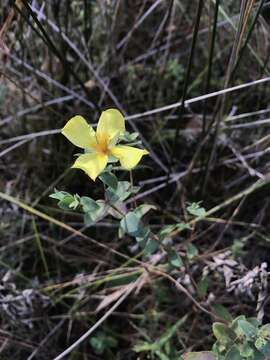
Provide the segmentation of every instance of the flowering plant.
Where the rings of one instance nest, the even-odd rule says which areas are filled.
[[[140,188],[133,185],[133,181],[119,180],[114,172],[120,168],[113,165],[119,161],[122,169],[130,171],[138,165],[143,156],[148,154],[147,150],[132,146],[140,144],[137,133],[128,133],[125,128],[125,120],[121,112],[116,109],[109,109],[102,112],[95,131],[81,115],[74,116],[68,121],[62,130],[62,134],[77,147],[84,149],[84,153],[79,155],[72,167],[83,170],[94,182],[98,178],[104,183],[104,198],[96,200],[89,197],[56,190],[50,197],[58,200],[58,205],[61,209],[80,212],[83,216],[85,225],[92,225],[109,215],[119,222],[119,229],[118,234],[120,239],[126,234],[135,239],[139,248],[149,255],[154,253],[160,249],[166,254],[170,265],[178,268],[183,265],[181,257],[167,240],[170,233],[190,228],[188,224],[182,223],[165,226],[155,235],[142,219],[150,211],[156,207],[149,204],[142,204],[136,207],[128,205],[135,202],[130,197],[138,192]],[[192,216],[203,216],[203,209],[197,204],[193,205],[188,210]],[[197,255],[197,250],[194,246],[191,250],[187,249],[188,257]],[[125,140],[128,145],[122,144]]]
[[[79,156],[72,167],[81,169],[94,181],[104,170],[110,160],[116,159],[120,161],[122,167],[127,170],[131,170],[138,164],[142,157],[144,155],[148,154],[148,151],[125,145],[117,145],[122,136],[125,134],[125,121],[123,115],[116,109],[108,109],[101,114],[96,131],[90,126],[82,116],[75,116],[67,122],[62,131],[63,135],[76,146],[84,149],[85,153]]]

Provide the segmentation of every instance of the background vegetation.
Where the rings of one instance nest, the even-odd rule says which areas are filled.
[[[92,1],[88,0],[12,1],[2,0],[0,11],[1,28],[0,37],[0,272],[0,359],[54,359],[94,325],[98,328],[69,355],[69,359],[178,359],[188,351],[210,350],[215,341],[211,328],[214,321],[229,321],[239,315],[256,317],[260,322],[269,323],[268,284],[269,238],[269,111],[270,4],[262,0],[106,0]],[[96,123],[101,109],[116,107],[126,115],[129,130],[139,132],[144,145],[151,153],[132,174],[134,184],[141,188],[127,207],[145,203],[155,206],[143,220],[156,233],[163,230],[165,244],[170,244],[183,261],[173,268],[167,265],[162,248],[150,256],[142,255],[131,237],[119,238],[115,219],[107,218],[94,225],[85,225],[79,214],[57,208],[55,201],[48,197],[54,188],[97,198],[103,190],[100,182],[94,183],[80,171],[69,170],[75,150],[58,132],[72,115],[81,114],[91,123]],[[182,229],[180,224],[190,222],[191,229]],[[129,180],[129,173],[121,172],[120,178]],[[97,323],[103,316],[107,317],[102,323]],[[150,271],[148,265],[154,266],[155,271]]]

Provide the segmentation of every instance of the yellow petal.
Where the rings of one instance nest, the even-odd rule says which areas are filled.
[[[125,120],[123,116],[119,110],[115,109],[109,109],[107,110],[102,112],[97,127],[97,138],[100,143],[106,143],[108,147],[111,140],[115,139],[115,137],[125,132]]]
[[[103,154],[95,153],[89,153],[87,154],[83,154],[79,156],[73,165],[72,168],[78,168],[82,170],[94,181],[95,181],[97,176],[103,171],[107,164],[108,160],[108,156]]]
[[[143,155],[146,155],[150,153],[148,151],[129,146],[123,145],[119,145],[114,147],[111,150],[111,154],[120,160],[121,166],[126,169],[130,170],[136,166],[140,161]]]
[[[70,119],[67,123],[62,130],[62,134],[71,142],[76,146],[77,146],[84,149],[91,149],[96,143],[95,132],[93,129],[86,121],[82,116],[77,115]]]

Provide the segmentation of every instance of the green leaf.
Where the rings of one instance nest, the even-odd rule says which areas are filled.
[[[113,217],[118,220],[121,220],[123,217],[123,213],[125,212],[125,208],[124,208],[120,205],[124,204],[120,202],[115,202],[113,206],[109,206],[108,204],[108,213]]]
[[[130,133],[126,131],[126,132],[119,137],[120,142],[121,141],[124,141],[129,143],[135,141],[139,135],[140,134],[136,132]]]
[[[268,341],[260,350],[265,356],[270,357],[270,341]]]
[[[126,216],[124,216],[120,222],[120,225],[121,227],[124,231],[126,233],[133,236],[139,236],[141,227],[140,220],[137,215],[133,212],[129,212]]]
[[[241,315],[237,317],[232,321],[231,328],[233,331],[237,332],[239,326],[238,322],[240,321],[238,320],[246,320],[246,317],[243,315]]]
[[[177,223],[179,224],[174,224],[166,225],[160,230],[159,235],[158,235],[161,241],[163,241],[169,235],[173,232],[177,230],[183,230],[187,229],[189,230],[191,229],[190,225],[183,223]]]
[[[239,320],[238,323],[238,327],[240,335],[241,335],[241,333],[246,336],[246,337],[250,339],[256,336],[258,331],[258,329],[252,324],[249,321],[245,320]]]
[[[174,224],[170,225],[167,225],[163,227],[160,231],[158,235],[161,241],[162,241],[171,233],[176,230],[176,225]]]
[[[243,250],[245,245],[245,241],[244,241],[240,239],[235,239],[231,247],[232,253],[234,257],[239,257],[244,255],[246,253]]]
[[[132,193],[132,188],[130,182],[126,181],[119,181],[118,184],[117,188],[116,193],[120,200],[123,201]]]
[[[84,196],[80,198],[80,203],[82,206],[84,212],[86,213],[91,212],[89,213],[97,211],[99,209],[99,205],[93,199],[89,197]]]
[[[67,192],[55,190],[55,193],[49,195],[49,197],[60,201],[58,203],[57,205],[62,209],[65,210],[76,209],[79,205],[79,196],[77,195],[73,195]]]
[[[108,158],[108,163],[116,163],[120,160],[118,159],[112,155],[109,155]],[[107,168],[108,170],[108,167]]]
[[[255,347],[259,350],[260,350],[267,344],[267,340],[263,339],[265,338],[258,337],[255,342]]]
[[[200,203],[191,203],[187,208],[188,213],[196,217],[205,217],[206,213],[206,211],[202,206],[201,208]]]
[[[49,195],[50,198],[56,199],[61,201],[62,200],[67,196],[71,196],[73,197],[70,193],[63,191],[57,191],[55,188],[55,192]]]
[[[245,343],[241,344],[239,344],[239,348],[240,354],[243,358],[253,358],[254,352],[254,348],[250,346],[246,341]]]
[[[154,239],[149,238],[148,241],[147,241],[145,246],[144,251],[146,255],[150,255],[154,253],[159,247],[159,243]]]
[[[130,182],[126,181],[119,181],[116,189],[115,190],[112,188],[111,187],[106,190],[106,195],[107,197],[110,201],[112,203],[119,201],[119,200],[122,201],[126,200],[133,191]]]
[[[253,317],[249,317],[248,319],[247,317],[247,321],[252,324],[252,325],[256,327],[256,329],[260,329],[259,328],[261,324],[257,319],[258,318]]]
[[[147,352],[151,351],[158,350],[159,347],[158,344],[154,343],[150,343],[145,342],[137,344],[133,348],[133,350],[138,353],[141,352]]]
[[[270,341],[270,324],[265,324],[267,325],[263,325],[260,329],[258,333],[258,336],[263,338],[265,339],[269,339]]]
[[[85,213],[84,216],[84,224],[87,225],[91,225],[95,223],[95,222],[91,216],[91,213]]]
[[[236,345],[234,345],[226,354],[224,360],[243,360],[239,351]]]
[[[190,243],[187,246],[187,255],[188,259],[192,259],[198,255],[198,251],[197,247]]]
[[[181,318],[174,324],[167,329],[166,331],[161,337],[158,341],[158,342],[160,345],[160,347],[164,346],[172,337],[176,332],[179,327],[183,325],[186,321],[188,317],[187,315],[186,315]]]
[[[205,278],[207,277],[203,278],[199,281],[198,285],[198,289],[197,289],[199,297],[202,298],[206,296],[208,290],[209,284],[209,282],[207,278]]]
[[[102,354],[106,352],[108,350],[117,347],[118,343],[117,339],[102,332],[99,332],[97,335],[92,337],[89,342],[94,349],[97,354]]]
[[[90,339],[90,343],[91,345],[94,349],[96,353],[101,355],[102,354],[104,353],[106,347],[105,346],[104,342],[97,337],[93,337]]]
[[[168,61],[165,71],[166,69],[164,76],[165,78],[171,80],[171,78],[176,78],[174,79],[182,82],[185,71],[183,66],[181,63],[180,64],[178,59],[171,59]]]
[[[78,195],[74,195],[73,197],[73,201],[69,204],[69,208],[73,209],[74,211],[80,204],[80,197]]]
[[[105,216],[107,213],[109,208],[103,200],[97,200],[95,203],[97,207],[95,209],[85,213],[84,216],[84,222],[86,225],[90,225],[95,223]]]
[[[173,249],[168,252],[168,260],[169,262],[173,267],[178,268],[182,267],[184,265],[182,259],[175,250],[174,251]]]
[[[170,360],[170,359],[167,355],[162,352],[157,350],[156,352],[155,350],[155,355],[158,356],[159,359],[162,360]]]
[[[145,249],[148,239],[149,241],[150,233],[151,233],[150,229],[146,227],[142,227],[139,232],[136,236],[136,240],[138,243],[141,249]]]
[[[222,323],[217,322],[213,324],[213,333],[215,337],[216,337],[219,343],[226,345],[230,344],[234,340],[236,336],[234,332],[226,325]]]
[[[221,318],[228,322],[231,322],[233,319],[230,313],[229,312],[223,305],[219,304],[214,304],[213,307],[214,310],[217,315]]]
[[[266,360],[264,355],[259,351],[256,349],[255,348],[254,353],[252,360]]]
[[[114,190],[116,190],[118,185],[118,180],[116,176],[113,173],[109,172],[103,172],[99,177],[102,182],[106,185],[110,187]]]
[[[184,354],[183,357],[184,360],[217,360],[216,356],[211,352],[203,351],[201,352],[192,352]]]
[[[153,205],[145,204],[143,204],[139,206],[133,210],[133,211],[139,219],[141,218],[148,212],[152,209],[154,210],[157,208]]]
[[[74,197],[72,195],[69,195],[65,196],[59,203],[58,201],[58,205],[61,209],[66,210],[70,210],[72,207],[72,205],[74,210]]]
[[[119,226],[118,231],[118,235],[119,239],[122,239],[125,233],[123,229],[122,230],[121,226]]]

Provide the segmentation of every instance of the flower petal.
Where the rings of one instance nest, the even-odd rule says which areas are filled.
[[[143,155],[146,155],[150,153],[148,151],[129,146],[123,145],[119,145],[114,147],[111,150],[111,154],[120,160],[121,166],[126,169],[130,170],[136,166],[140,161]]]
[[[115,109],[109,109],[107,110],[102,112],[97,127],[97,138],[100,143],[104,143],[105,142],[108,146],[110,141],[114,139],[121,134],[125,132],[125,120],[123,116],[119,110]]]
[[[63,128],[61,133],[71,142],[76,146],[77,146],[84,149],[91,149],[96,143],[95,131],[94,130],[86,121],[82,116],[77,115],[70,119]]]
[[[78,168],[82,170],[94,181],[95,181],[97,176],[103,171],[107,164],[108,160],[108,156],[104,154],[94,153],[90,153],[86,154],[83,154],[79,156],[73,165],[72,168]]]

